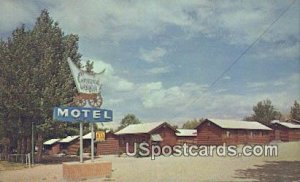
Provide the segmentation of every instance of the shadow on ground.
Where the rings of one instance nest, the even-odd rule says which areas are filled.
[[[274,182],[291,181],[299,181],[300,179],[300,161],[267,161],[269,162],[265,162],[265,164],[261,165],[257,165],[253,166],[256,168],[250,168],[243,170],[236,170],[235,173],[235,177],[233,178],[242,179],[249,179],[261,181],[270,181]]]

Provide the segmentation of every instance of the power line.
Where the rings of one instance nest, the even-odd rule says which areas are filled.
[[[271,23],[250,45],[235,59],[234,60],[219,76],[209,85],[207,89],[202,92],[204,93],[206,92],[215,85],[221,79],[222,79],[225,74],[230,71],[233,66],[240,61],[243,56],[261,39],[270,29],[283,15],[287,12],[296,1],[297,0],[294,0],[289,4],[287,8],[282,11],[277,18],[274,19]],[[185,108],[191,105],[197,101],[198,101],[201,96],[199,96],[189,103],[185,105]]]
[[[290,3],[288,7],[282,12],[281,13],[265,30],[259,35],[255,41],[251,44],[235,59],[229,66],[229,67],[222,72],[219,77],[210,84],[209,88],[215,85],[227,72],[231,70],[231,69],[246,53],[262,38],[270,29],[282,16],[286,13],[295,2],[297,0],[295,0],[291,3]]]

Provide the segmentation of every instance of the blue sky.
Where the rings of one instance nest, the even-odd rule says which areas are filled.
[[[60,26],[66,34],[72,33],[80,35],[79,46],[83,61],[89,59],[95,62],[95,72],[107,68],[104,78],[103,93],[104,101],[103,108],[114,109],[115,124],[119,122],[127,113],[133,113],[144,122],[161,121],[170,121],[176,123],[202,117],[239,119],[251,114],[253,105],[262,100],[271,99],[276,108],[284,113],[288,113],[294,100],[300,100],[300,19],[300,1],[296,1],[291,7],[229,71],[211,87],[210,86],[244,50],[248,48],[289,5],[293,1],[276,1],[272,0],[262,1],[201,1],[197,0],[181,1],[133,1],[93,0],[86,2],[75,0],[64,0],[34,1],[2,0],[0,4],[0,37],[5,40],[10,34],[12,30],[23,23],[29,28],[34,24],[36,18],[42,9],[48,9],[50,15]]]

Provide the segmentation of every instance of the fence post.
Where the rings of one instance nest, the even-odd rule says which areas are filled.
[[[25,161],[26,167],[28,164],[28,157],[27,159],[28,154],[25,154]]]
[[[28,155],[28,160],[29,166],[31,169],[31,153],[26,154]]]

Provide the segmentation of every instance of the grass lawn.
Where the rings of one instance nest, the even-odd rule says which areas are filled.
[[[9,162],[5,161],[0,161],[0,171],[12,170],[16,170],[25,168],[26,166],[26,165],[18,163]]]

